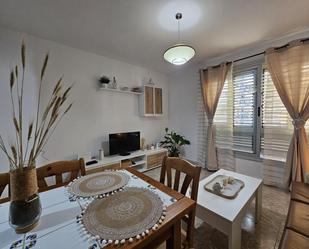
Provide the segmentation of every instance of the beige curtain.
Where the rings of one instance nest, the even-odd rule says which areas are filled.
[[[293,119],[294,131],[288,151],[286,163],[286,172],[284,182],[287,187],[291,181],[304,181],[304,177],[305,173],[309,173],[309,152],[305,128],[305,124],[309,117],[309,44],[298,41],[290,43],[287,47],[277,49],[271,48],[266,51],[266,59],[267,67],[271,75],[272,80],[284,105],[292,119]]]
[[[208,122],[207,130],[206,147],[206,160],[205,165],[208,170],[218,170],[218,163],[216,149],[216,141],[215,136],[216,132],[213,123],[214,116],[216,111],[219,100],[224,84],[227,74],[231,66],[231,63],[226,63],[226,62],[214,67],[210,67],[204,70],[201,70],[201,85],[204,104],[205,110],[207,116]]]

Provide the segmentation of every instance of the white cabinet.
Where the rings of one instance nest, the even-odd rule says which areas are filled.
[[[124,169],[128,167],[134,167],[137,171],[143,172],[151,169],[155,167],[160,167],[163,159],[166,154],[167,156],[167,150],[164,148],[157,148],[159,149],[147,150],[140,150],[133,152],[127,156],[118,156],[120,155],[107,156],[100,160],[95,164],[90,165],[86,166],[86,174],[89,174],[99,172],[110,169]]]
[[[162,116],[163,114],[163,93],[162,88],[154,86],[155,85],[146,85],[142,87],[142,94],[139,96],[140,98],[139,104],[140,108],[140,115],[149,117],[150,116]]]

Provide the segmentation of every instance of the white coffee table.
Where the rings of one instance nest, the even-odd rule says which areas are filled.
[[[234,172],[221,169],[208,177],[199,182],[199,188],[196,215],[201,219],[210,225],[228,236],[228,249],[241,249],[241,223],[252,200],[256,197],[255,212],[255,222],[257,223],[260,217],[262,204],[262,180]],[[204,189],[204,185],[218,175],[222,175],[231,176],[242,181],[246,184],[241,191],[240,191],[235,199],[227,199],[216,195],[209,192]]]

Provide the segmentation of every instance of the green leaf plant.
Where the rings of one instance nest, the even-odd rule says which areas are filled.
[[[173,131],[170,131],[170,133],[168,128],[165,128],[165,132],[166,132],[164,136],[164,140],[161,141],[160,144],[162,147],[167,149],[168,151],[169,156],[174,157],[179,157],[181,147],[185,145],[189,145],[190,143],[190,141],[186,139],[185,138],[184,136],[180,135]]]

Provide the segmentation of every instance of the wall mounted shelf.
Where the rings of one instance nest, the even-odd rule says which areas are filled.
[[[122,93],[126,93],[130,94],[139,95],[143,93],[141,92],[136,92],[128,90],[114,89],[110,88],[106,88],[100,87],[99,90],[114,92]]]

